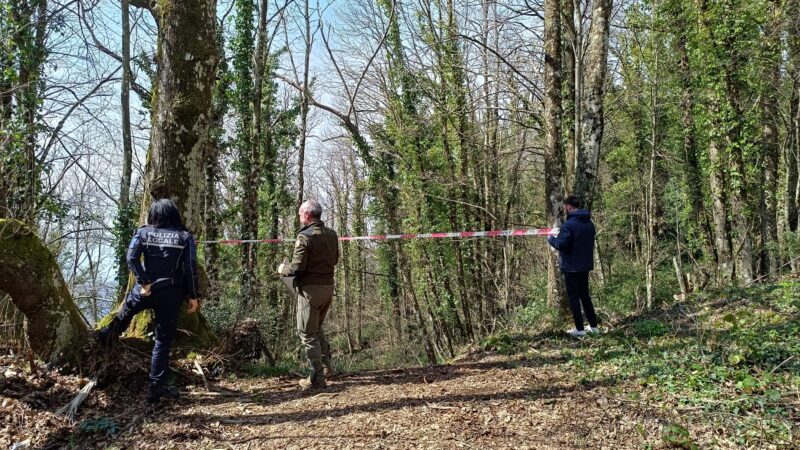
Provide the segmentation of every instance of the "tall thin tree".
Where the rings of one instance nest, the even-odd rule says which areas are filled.
[[[559,222],[561,205],[563,197],[563,165],[561,126],[562,113],[561,72],[561,2],[557,0],[546,0],[544,6],[544,83],[545,165],[545,220]],[[558,257],[551,252],[548,258],[548,280],[547,301],[551,308],[558,309],[564,316],[567,310],[564,292],[564,286],[558,264]]]

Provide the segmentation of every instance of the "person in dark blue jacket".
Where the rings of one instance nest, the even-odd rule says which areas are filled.
[[[121,308],[109,325],[98,331],[98,340],[105,345],[111,344],[127,329],[136,314],[146,309],[153,310],[155,321],[155,344],[152,352],[148,402],[157,403],[162,397],[175,398],[179,396],[178,391],[164,384],[169,367],[169,354],[171,345],[176,333],[179,310],[184,301],[188,300],[188,313],[198,311],[200,297],[195,244],[193,237],[184,227],[177,206],[170,199],[160,199],[153,203],[148,212],[147,224],[135,232],[127,252],[127,263],[136,280],[134,287],[127,296]]]
[[[589,273],[593,268],[593,254],[596,231],[589,211],[582,209],[580,200],[574,196],[569,196],[563,202],[567,218],[560,228],[558,235],[549,237],[548,241],[551,246],[560,253],[560,268],[564,276],[568,298],[576,329],[569,330],[567,333],[575,337],[585,336],[583,316],[581,310],[581,304],[590,326],[588,331],[592,333],[599,333],[596,315],[589,291],[588,279]]]

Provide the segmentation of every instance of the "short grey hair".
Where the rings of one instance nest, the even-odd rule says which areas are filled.
[[[310,214],[314,219],[320,219],[323,211],[321,204],[315,200],[307,200],[301,204],[299,209],[302,213],[304,211]]]

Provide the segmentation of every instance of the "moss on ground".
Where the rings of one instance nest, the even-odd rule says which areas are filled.
[[[484,348],[506,354],[519,353],[538,358],[548,356],[565,358],[565,364],[584,385],[590,386],[608,379],[618,380],[618,397],[680,415],[682,421],[671,425],[665,432],[664,442],[669,444],[680,436],[682,442],[692,442],[701,435],[707,444],[711,440],[721,447],[790,447],[796,440],[800,415],[800,357],[800,280],[787,281],[697,294],[684,301],[665,305],[650,312],[621,318],[618,323],[609,326],[606,334],[574,340],[552,330],[531,337],[528,333],[498,335],[484,340]]]

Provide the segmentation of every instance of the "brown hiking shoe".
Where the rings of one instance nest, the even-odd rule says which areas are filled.
[[[306,391],[312,389],[319,389],[327,387],[326,381],[312,382],[309,378],[305,378],[298,381],[301,390]]]

